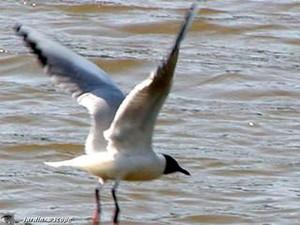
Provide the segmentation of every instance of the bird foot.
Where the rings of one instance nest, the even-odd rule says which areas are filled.
[[[93,225],[100,225],[100,214],[101,210],[100,199],[100,192],[99,194],[100,190],[98,186],[95,190],[95,196],[96,204],[96,208],[95,208],[93,216],[92,215],[93,221]]]
[[[96,225],[100,225],[100,218],[98,210],[95,210],[93,216],[92,215],[93,223],[91,224]]]

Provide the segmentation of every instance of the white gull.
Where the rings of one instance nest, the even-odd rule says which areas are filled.
[[[46,68],[47,72],[57,85],[72,94],[82,106],[86,107],[91,117],[91,128],[85,144],[85,154],[70,160],[55,162],[46,162],[47,165],[55,167],[67,166],[81,169],[99,177],[99,184],[95,191],[97,207],[93,219],[93,223],[98,224],[100,220],[100,189],[106,180],[115,180],[112,190],[112,194],[116,208],[113,220],[114,224],[118,224],[119,207],[116,195],[116,190],[121,180],[132,181],[143,181],[156,179],[165,174],[180,172],[186,175],[191,175],[188,171],[182,168],[174,158],[168,155],[155,153],[152,148],[152,135],[157,116],[170,90],[179,52],[180,45],[196,12],[196,4],[193,4],[188,12],[177,36],[174,44],[167,56],[158,67],[148,78],[139,84],[125,97],[123,93],[105,72],[92,63],[68,49],[30,28],[19,24],[15,26],[16,33],[23,37],[25,42],[37,56],[42,65]],[[106,149],[103,143],[107,143]]]

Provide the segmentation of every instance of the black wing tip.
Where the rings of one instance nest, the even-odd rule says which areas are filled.
[[[24,30],[22,30],[23,25],[18,23],[13,27],[13,28],[17,34],[17,35],[22,36],[24,41],[28,47],[32,50],[33,53],[37,55],[38,58],[40,63],[44,66],[48,65],[47,64],[47,57],[44,56],[41,49],[39,49],[37,44],[36,41],[32,40],[33,39],[28,38],[28,31]]]
[[[18,23],[16,23],[13,28],[17,34],[19,34],[20,30],[22,26],[22,24]]]
[[[184,19],[175,39],[175,41],[171,48],[169,53],[166,58],[163,59],[161,64],[160,65],[157,69],[158,70],[162,70],[168,65],[171,63],[175,64],[174,65],[174,70],[175,68],[179,51],[180,45],[184,38],[188,30],[188,29],[192,23],[194,17],[197,12],[198,8],[198,2],[196,1],[194,2],[193,2],[191,6],[187,11],[185,15]],[[157,74],[160,74],[162,72],[157,72]]]
[[[183,22],[180,29],[175,42],[174,49],[180,48],[179,47],[181,42],[184,38],[188,30],[188,29],[192,23],[193,20],[198,9],[198,5],[197,1],[195,1],[188,10],[186,14]]]

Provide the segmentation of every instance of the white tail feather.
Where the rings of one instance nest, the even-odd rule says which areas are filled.
[[[106,153],[103,152],[99,153],[101,152],[89,155],[82,155],[72,159],[68,160],[53,162],[44,162],[46,165],[57,168],[59,167],[66,166],[73,167],[81,169],[84,169],[89,167],[92,165],[97,165],[99,164],[99,160],[104,159],[104,160],[111,156]]]
[[[45,164],[52,167],[59,168],[57,167],[67,166],[71,166],[72,164],[70,161],[72,160],[67,160],[65,161],[51,162],[44,162],[44,164]]]

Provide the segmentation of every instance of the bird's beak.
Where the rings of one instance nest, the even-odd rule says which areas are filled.
[[[186,175],[191,176],[190,172],[180,167],[181,168],[177,171],[180,172]]]

